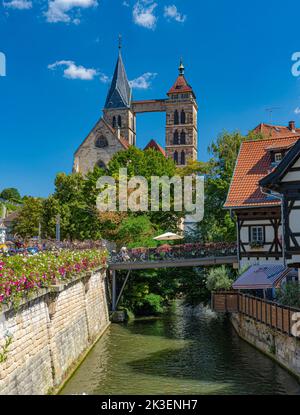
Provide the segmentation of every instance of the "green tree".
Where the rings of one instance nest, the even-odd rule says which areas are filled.
[[[98,239],[101,237],[99,216],[93,197],[88,197],[86,189],[88,182],[81,174],[75,173],[68,175],[61,173],[57,175],[55,182],[55,193],[44,202],[43,219],[43,234],[48,237],[55,237],[56,216],[60,214],[61,234],[62,239],[68,239],[72,240],[77,239],[81,240],[88,239]]]
[[[277,291],[276,295],[279,303],[287,306],[300,308],[300,285],[298,281],[294,282],[287,282],[284,286],[277,290]]]
[[[209,147],[208,151],[211,157],[207,163],[195,162],[191,163],[184,169],[184,173],[195,174],[203,174],[205,177],[205,203],[204,218],[198,225],[198,229],[190,239],[197,239],[204,242],[209,241],[232,241],[236,240],[236,231],[235,220],[231,216],[228,210],[223,209],[229,189],[240,147],[243,141],[248,140],[256,140],[263,139],[264,135],[251,132],[246,136],[241,135],[238,131],[231,133],[224,131],[217,138]]]
[[[0,194],[0,198],[4,199],[8,201],[19,203],[21,202],[21,196],[19,192],[16,188],[6,188],[5,190],[4,188]]]
[[[134,213],[134,216],[140,215],[144,216],[147,215],[154,227],[164,230],[176,231],[178,228],[179,217],[183,216],[183,212],[176,212],[172,209],[172,205],[174,197],[174,192],[171,190],[171,211],[167,212],[160,211],[158,212],[151,212],[151,177],[156,176],[160,177],[162,176],[173,177],[176,173],[176,167],[172,159],[166,158],[159,152],[153,149],[149,149],[144,151],[132,146],[127,150],[116,153],[108,164],[108,170],[107,174],[115,178],[118,184],[119,176],[119,168],[127,168],[128,179],[134,176],[142,176],[146,178],[148,182],[148,187],[149,191],[148,195],[149,205],[149,211],[147,212]],[[128,214],[131,215],[130,211]]]
[[[228,290],[231,288],[233,281],[234,280],[232,275],[228,268],[223,265],[219,267],[214,267],[209,270],[206,281],[206,286],[209,291]]]
[[[126,218],[121,222],[118,234],[118,239],[119,245],[124,245],[124,244],[130,248],[135,247],[154,247],[158,244],[152,239],[155,235],[155,229],[150,220],[148,216],[144,215],[135,216],[131,215]]]
[[[18,217],[13,224],[13,232],[19,235],[23,238],[28,238],[33,237],[38,235],[39,225],[42,220],[43,206],[43,202],[41,198],[27,197],[24,200],[22,207],[19,212]]]

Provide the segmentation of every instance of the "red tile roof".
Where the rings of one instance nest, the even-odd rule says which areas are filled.
[[[300,132],[293,137],[277,138],[276,137],[255,141],[251,140],[243,142],[240,149],[227,198],[224,207],[228,208],[239,207],[256,207],[268,205],[278,205],[280,202],[275,199],[271,199],[261,192],[259,185],[259,180],[269,174],[272,170],[270,152],[270,148],[285,148],[294,144],[300,136]]]
[[[161,152],[164,156],[165,157],[166,157],[166,153],[165,151],[155,140],[151,139],[144,149],[145,150],[150,149],[148,148],[152,148],[156,150]]]
[[[253,132],[255,133],[259,133],[263,134],[265,138],[281,138],[292,137],[296,135],[300,135],[300,128],[297,128],[293,129],[288,126],[271,125],[269,124],[261,123],[256,127],[254,128]],[[290,121],[291,127],[295,124],[291,122]]]
[[[187,82],[184,76],[185,75],[179,75],[176,80],[174,84],[170,90],[169,89],[168,94],[176,93],[193,92],[192,88],[191,87]]]

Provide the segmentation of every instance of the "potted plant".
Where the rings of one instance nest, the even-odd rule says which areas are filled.
[[[262,241],[254,241],[250,242],[250,247],[253,249],[258,249],[263,248],[264,244]]]

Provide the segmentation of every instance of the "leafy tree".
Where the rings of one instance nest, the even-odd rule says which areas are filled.
[[[100,223],[96,204],[91,204],[91,199],[88,198],[86,190],[87,182],[81,174],[75,173],[68,175],[62,173],[57,175],[55,182],[55,193],[47,199],[44,204],[43,223],[43,233],[50,238],[55,236],[56,215],[60,215],[61,233],[62,239],[68,239],[72,240],[77,239],[81,240],[88,239],[98,239],[101,237],[100,228]]]
[[[297,282],[287,282],[284,286],[277,290],[276,297],[277,295],[278,302],[282,304],[287,306],[300,308],[300,286],[299,282],[295,281]]]
[[[149,192],[148,196],[149,204],[149,210],[146,214],[145,212],[135,213],[128,212],[128,215],[140,216],[148,216],[153,226],[164,230],[177,231],[179,219],[182,215],[182,212],[176,212],[173,210],[166,212],[161,211],[157,212],[151,212],[150,208],[151,194],[151,177],[156,176],[160,177],[162,176],[173,177],[176,173],[176,167],[172,159],[166,158],[159,152],[153,149],[149,149],[144,151],[132,146],[127,150],[116,153],[108,164],[108,169],[107,174],[115,178],[117,183],[119,179],[119,168],[127,168],[128,179],[134,176],[143,176],[148,182],[148,186]],[[174,197],[174,195],[171,190],[171,207]]]
[[[13,232],[19,235],[23,238],[29,238],[38,235],[39,225],[42,219],[43,207],[43,202],[41,198],[26,197],[20,210],[18,217],[13,224]]]
[[[131,248],[144,246],[145,247],[154,247],[158,244],[153,240],[155,233],[155,229],[152,224],[148,216],[144,215],[140,216],[129,216],[121,222],[117,238],[118,238],[119,245],[125,244],[127,246]]]
[[[197,305],[201,303],[207,304],[210,301],[211,295],[210,291],[206,288],[207,269],[198,267],[192,267],[194,268],[178,269],[177,271],[180,283],[180,289],[181,293],[184,297],[186,304],[191,305]]]
[[[6,188],[5,190],[4,188],[0,194],[0,198],[5,199],[5,200],[18,203],[21,202],[21,196],[19,192],[16,188]]]
[[[223,265],[219,267],[214,267],[210,269],[208,273],[206,282],[206,286],[209,291],[228,290],[231,288],[233,281],[233,277],[231,273],[227,267]]]
[[[236,228],[234,218],[231,217],[229,212],[223,208],[228,192],[239,150],[242,142],[246,140],[258,140],[265,137],[261,134],[250,132],[247,136],[243,136],[238,132],[231,133],[224,131],[217,138],[209,147],[208,151],[211,156],[208,162],[193,162],[188,164],[183,170],[182,174],[203,174],[205,177],[205,203],[204,218],[198,225],[198,229],[194,234],[190,236],[190,239],[197,239],[204,242],[209,241],[232,241],[236,240]]]
[[[180,291],[180,284],[177,275],[178,270],[169,268],[165,270],[161,269],[153,270],[132,271],[131,276],[124,291],[122,302],[122,306],[128,309],[138,315],[151,315],[160,314],[169,303],[172,299],[173,300]]]

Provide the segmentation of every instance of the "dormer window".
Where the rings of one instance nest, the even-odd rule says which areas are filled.
[[[281,162],[282,158],[282,153],[275,153],[274,155],[274,159],[275,163],[277,163]]]

